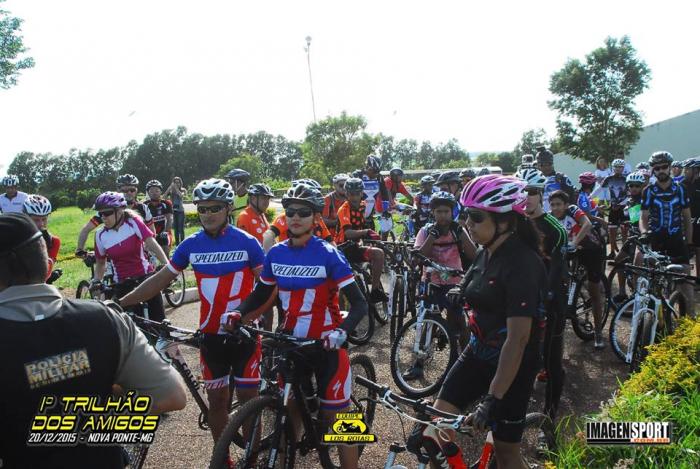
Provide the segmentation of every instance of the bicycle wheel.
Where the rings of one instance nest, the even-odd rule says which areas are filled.
[[[413,318],[404,324],[392,346],[390,358],[391,371],[393,380],[403,393],[412,398],[424,397],[434,394],[439,390],[446,375],[456,358],[457,354],[457,346],[455,338],[450,334],[446,321],[438,314],[426,314],[423,320],[421,330],[418,330],[417,318]],[[414,370],[413,377],[409,374]]]
[[[173,307],[177,307],[182,305],[184,301],[185,297],[186,284],[185,281],[185,272],[181,271],[177,276],[165,290],[164,289],[164,294],[167,302]]]
[[[670,305],[673,309],[675,314],[674,317],[675,324],[680,318],[688,315],[689,311],[686,298],[681,292],[676,290],[670,296],[668,301]]]
[[[587,282],[582,282],[577,286],[574,303],[575,307],[575,312],[571,319],[573,329],[576,335],[582,340],[587,342],[594,338],[595,328],[591,296],[587,287]],[[603,329],[612,306],[612,301],[610,295],[610,287],[605,276],[601,280],[602,287],[601,296],[602,309],[601,314],[601,329]]]
[[[76,290],[76,299],[92,299],[92,295],[89,288],[90,284],[87,280],[80,281]]]
[[[371,303],[369,300],[369,286],[371,283],[370,275],[368,271],[362,271],[359,277],[361,277],[363,281],[365,286],[365,290],[367,293],[366,297],[370,306],[369,311],[374,317],[376,321],[379,325],[386,325],[389,321],[389,315],[387,307],[387,303],[382,302],[376,303]]]
[[[652,344],[652,328],[654,317],[653,312],[649,311],[645,311],[640,314],[639,321],[637,328],[637,335],[635,341],[630,364],[630,372],[633,373],[638,372],[643,361],[646,357],[648,353],[647,347]]]
[[[610,295],[616,310],[629,296],[634,294],[635,288],[634,277],[630,271],[621,265],[615,265],[612,270],[608,274],[607,281],[610,286]]]
[[[630,345],[630,341],[632,330],[632,320],[634,308],[634,297],[624,303],[620,308],[618,308],[611,321],[609,329],[609,335],[611,346],[616,356],[623,361],[627,362],[627,355]]]
[[[525,427],[520,445],[521,455],[525,462],[527,467],[541,467],[546,458],[551,457],[556,447],[556,438],[554,425],[551,419],[547,415],[535,412],[527,414],[525,420]]]
[[[293,468],[296,455],[296,439],[291,419],[286,419],[284,426],[277,420],[278,407],[277,397],[266,395],[257,397],[247,402],[233,415],[216,444],[209,465],[209,469],[228,469],[228,458],[235,462],[237,467],[260,467]],[[234,441],[241,431],[245,422],[250,422],[252,430],[243,450]],[[276,448],[272,448],[275,435],[279,437],[279,443]],[[274,466],[268,466],[271,456],[277,457]],[[259,435],[256,442],[255,434]]]
[[[127,462],[125,467],[129,469],[141,469],[144,465],[149,448],[149,445],[145,444],[123,444],[121,448]]]
[[[390,326],[390,340],[393,341],[403,324],[403,320],[405,312],[405,301],[403,276],[397,275],[396,277],[392,294],[392,306],[393,310],[391,315]]]

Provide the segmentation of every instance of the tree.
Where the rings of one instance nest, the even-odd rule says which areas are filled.
[[[340,116],[327,118],[309,125],[306,131],[306,137],[301,146],[304,161],[301,173],[302,176],[315,178],[323,184],[328,182],[334,174],[342,172],[349,173],[364,166],[365,157],[374,151],[379,142],[379,137],[368,134],[365,130],[367,123],[363,116],[351,116],[344,112]]]
[[[27,50],[23,43],[23,38],[20,34],[22,20],[18,18],[10,16],[8,11],[0,9],[0,89],[7,89],[17,84],[17,78],[20,74],[21,70],[30,68],[34,66],[34,60],[30,57],[21,57]],[[1,3],[6,0],[0,0]]]
[[[577,158],[593,162],[600,156],[613,156],[626,152],[637,140],[642,127],[642,120],[634,105],[634,101],[648,86],[650,71],[645,62],[638,58],[628,36],[618,39],[608,37],[605,41],[605,46],[595,50],[586,56],[585,63],[575,59],[568,60],[564,67],[551,76],[549,90],[557,97],[548,103],[550,107],[558,112],[557,123],[558,140],[562,150]]]
[[[217,171],[216,176],[222,178],[231,170],[235,168],[239,168],[248,171],[251,176],[251,181],[255,182],[259,182],[262,180],[263,164],[261,160],[256,156],[245,153],[241,155],[233,157],[224,163]]]
[[[548,137],[544,129],[540,128],[535,129],[531,129],[523,133],[520,140],[513,151],[516,157],[520,157],[525,154],[536,155],[538,146],[545,146],[551,150],[554,154],[558,152],[557,142]]]

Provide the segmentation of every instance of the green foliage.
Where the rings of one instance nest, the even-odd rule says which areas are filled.
[[[518,165],[520,162],[520,158],[525,154],[529,154],[536,155],[538,146],[545,146],[555,153],[559,152],[558,142],[548,137],[544,129],[540,128],[536,129],[531,129],[523,133],[520,140],[513,151],[515,158],[518,159]]]
[[[700,387],[700,321],[687,319],[680,324],[675,333],[656,345],[651,346],[640,371],[622,384],[616,396],[602,408],[599,414],[592,416],[593,420],[630,421],[673,421],[673,441],[672,445],[639,447],[627,446],[601,447],[586,445],[583,430],[584,421],[579,423],[579,431],[575,437],[563,441],[558,445],[556,467],[636,467],[655,468],[659,467],[692,468],[700,467]]]
[[[17,84],[17,79],[23,69],[32,68],[35,64],[33,58],[22,56],[28,50],[24,45],[23,38],[20,34],[22,20],[18,18],[10,16],[8,11],[0,9],[0,89],[7,89]],[[1,3],[6,0],[0,0]]]
[[[251,181],[258,181],[262,180],[263,165],[260,159],[249,154],[244,154],[232,158],[228,160],[220,167],[216,173],[216,176],[223,178],[231,169],[238,168],[248,171],[251,175]]]
[[[549,103],[550,108],[558,112],[557,124],[558,140],[563,150],[575,157],[593,162],[600,156],[614,157],[626,153],[637,140],[642,127],[642,120],[634,105],[634,101],[648,86],[650,71],[645,62],[638,58],[628,36],[618,39],[607,37],[604,47],[596,49],[586,56],[585,62],[575,59],[568,60],[564,67],[551,76],[549,90],[557,97]]]
[[[85,210],[93,207],[95,201],[97,197],[102,192],[98,189],[90,189],[84,190],[77,191],[75,199],[75,203],[80,209]]]
[[[521,161],[520,156],[513,152],[508,152],[494,153],[489,152],[478,155],[476,161],[478,166],[499,166],[504,173],[514,173]]]

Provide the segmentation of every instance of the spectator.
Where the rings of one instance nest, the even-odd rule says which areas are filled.
[[[612,170],[609,168],[608,161],[603,157],[599,157],[596,161],[596,169],[594,172],[597,184],[601,184],[604,179],[612,174]]]
[[[170,197],[173,208],[173,228],[176,245],[180,244],[184,238],[185,226],[185,215],[183,197],[186,193],[186,189],[183,185],[181,178],[176,176],[173,179],[169,187],[163,195],[163,197]]]
[[[3,359],[0,363],[3,385],[0,389],[0,417],[4,427],[3,437],[0,441],[0,458],[4,468],[25,467],[123,468],[124,464],[120,446],[115,445],[101,446],[27,446],[26,441],[29,428],[43,396],[50,395],[57,396],[93,395],[104,398],[112,394],[113,385],[152,397],[151,414],[183,409],[186,403],[184,386],[176,371],[163,360],[129,318],[116,307],[109,307],[97,301],[66,300],[55,287],[45,284],[48,263],[45,243],[41,233],[29,217],[22,214],[0,214],[0,349]],[[80,356],[83,374],[76,376],[67,373],[61,361],[64,356]],[[35,375],[30,386],[29,364],[37,362],[46,366],[45,379]]]

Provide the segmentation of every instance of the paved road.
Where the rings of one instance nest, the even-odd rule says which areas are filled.
[[[568,373],[560,412],[562,416],[569,414],[582,415],[595,412],[603,401],[608,400],[617,386],[617,379],[624,380],[627,375],[626,368],[614,355],[609,346],[603,352],[594,352],[592,343],[581,343],[568,326],[566,336],[565,367]],[[199,468],[207,466],[213,447],[211,433],[200,430],[196,423],[199,410],[189,395],[187,407],[182,411],[168,415],[160,424],[155,442],[149,453],[146,468]],[[389,442],[402,440],[401,422],[396,415],[378,407],[374,427],[379,443],[368,446],[362,456],[361,465],[367,468],[383,467]],[[389,342],[387,328],[380,328],[376,332],[372,342],[366,346],[352,349],[351,353],[365,352],[372,358],[377,371],[378,381],[393,385],[389,369]],[[193,303],[171,311],[168,316],[176,326],[195,328],[197,323],[199,303]],[[537,383],[530,410],[541,410],[543,401],[544,385]],[[296,466],[313,468],[318,467],[318,461],[311,454]],[[183,350],[186,359],[195,369],[198,360],[197,351]],[[415,462],[405,455],[399,461],[410,467],[415,466]],[[405,421],[406,432],[410,431],[412,424]]]

